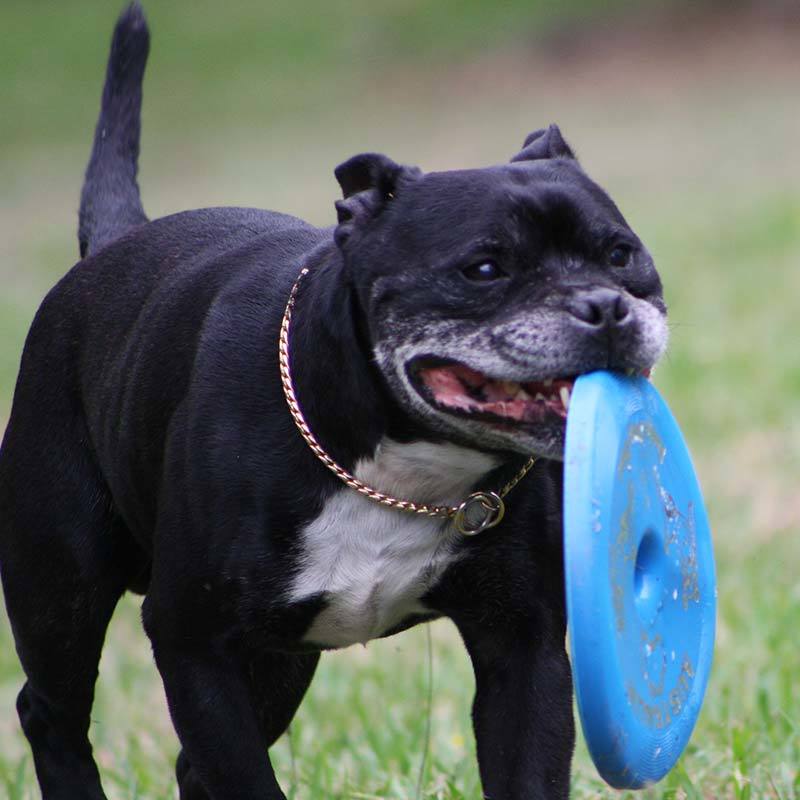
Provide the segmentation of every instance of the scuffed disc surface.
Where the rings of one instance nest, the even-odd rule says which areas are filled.
[[[599,774],[616,788],[639,788],[658,781],[672,768],[689,740],[700,710],[712,662],[715,623],[716,591],[712,544],[706,512],[691,460],[676,422],[655,388],[643,377],[626,377],[608,372],[595,372],[576,379],[567,420],[564,492],[564,553],[570,643],[575,690],[585,739]]]

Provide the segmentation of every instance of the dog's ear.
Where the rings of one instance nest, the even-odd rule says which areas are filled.
[[[540,129],[530,134],[525,140],[522,151],[512,158],[511,162],[558,158],[566,158],[575,159],[575,155],[563,137],[557,125],[552,124],[546,129]]]
[[[366,153],[355,156],[335,168],[335,176],[341,187],[344,199],[335,203],[339,223],[334,235],[336,243],[340,246],[350,237],[358,223],[376,217],[394,198],[402,182],[419,177],[420,171],[416,168],[399,165],[385,155],[373,153]]]
[[[397,183],[397,179],[403,168],[385,155],[374,153],[366,153],[354,156],[340,165],[335,170],[335,176],[342,189],[345,200],[357,193],[374,188],[387,199],[391,198]]]

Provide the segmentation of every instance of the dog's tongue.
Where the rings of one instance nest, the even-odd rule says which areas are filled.
[[[565,418],[567,411],[572,382],[562,380],[521,384],[513,382],[493,380],[463,365],[448,365],[421,369],[420,377],[439,405],[455,410],[467,412],[481,412],[516,421],[533,422],[540,420],[549,412]]]
[[[484,381],[483,376],[467,367],[460,366],[423,369],[420,374],[423,382],[440,404],[453,408],[468,410],[474,405],[474,401],[465,392],[465,386],[477,389]]]

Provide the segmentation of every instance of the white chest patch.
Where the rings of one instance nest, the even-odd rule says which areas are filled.
[[[426,611],[419,599],[433,586],[446,567],[456,558],[455,547],[459,535],[447,520],[407,513],[381,505],[344,486],[327,500],[321,512],[302,532],[303,552],[300,569],[290,590],[290,600],[296,601],[324,592],[329,604],[314,621],[303,639],[325,646],[342,647],[376,638],[409,615]],[[434,505],[456,505],[463,501],[478,480],[500,463],[492,456],[450,444],[419,442],[403,444],[384,438],[372,458],[359,460],[354,471],[356,477],[374,488],[398,498]]]

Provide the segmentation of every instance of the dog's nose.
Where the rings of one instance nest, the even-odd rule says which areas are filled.
[[[612,328],[621,326],[629,318],[631,311],[630,306],[624,295],[615,290],[606,288],[599,288],[578,293],[571,298],[568,304],[568,309],[572,315],[587,325],[597,328]]]

